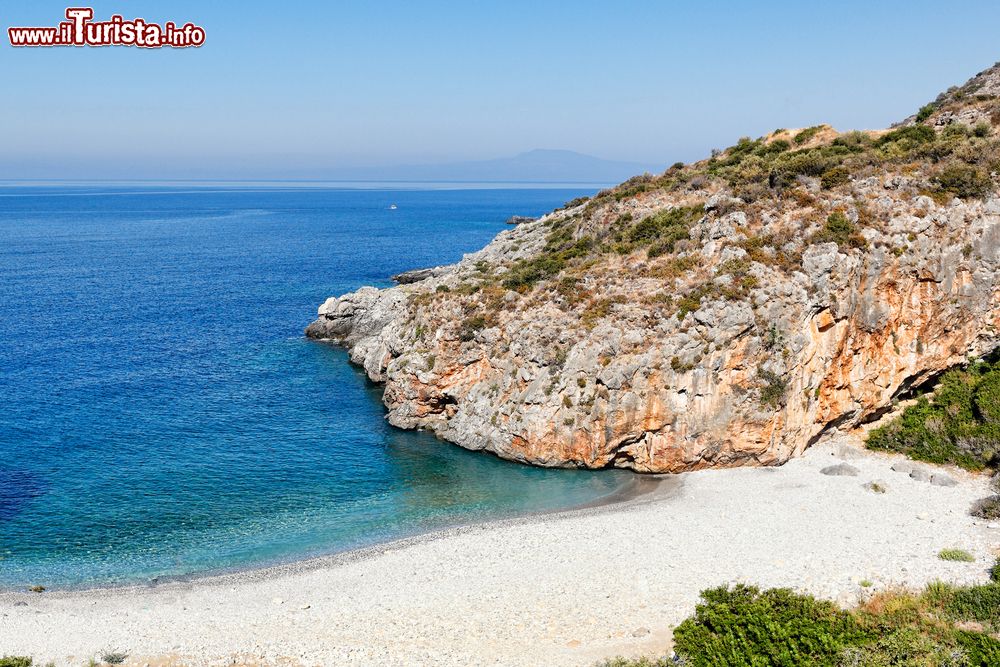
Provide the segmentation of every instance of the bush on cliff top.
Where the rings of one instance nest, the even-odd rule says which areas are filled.
[[[921,397],[892,422],[872,431],[867,440],[868,449],[902,452],[915,459],[940,464],[954,464],[970,470],[979,470],[985,467],[996,467],[1000,450],[1000,363],[977,362],[963,369],[954,369],[944,374],[932,398]]]

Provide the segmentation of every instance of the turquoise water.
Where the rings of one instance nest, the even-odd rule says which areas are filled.
[[[324,298],[368,284],[385,285],[390,273],[452,261],[486,243],[512,214],[536,215],[589,191],[576,189],[344,190],[320,188],[0,187],[0,587],[104,585],[270,564],[357,547],[446,526],[527,512],[563,508],[595,500],[620,488],[628,473],[541,470],[510,463],[386,425],[379,390],[348,362],[344,351],[306,340],[301,334]]]

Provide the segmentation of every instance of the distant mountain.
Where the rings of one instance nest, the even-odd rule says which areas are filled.
[[[608,160],[567,150],[555,150],[537,149],[510,157],[486,160],[436,164],[377,167],[332,170],[323,176],[337,180],[410,181],[475,181],[568,182],[604,184],[618,183],[632,176],[645,172],[658,173],[664,170],[666,166]]]

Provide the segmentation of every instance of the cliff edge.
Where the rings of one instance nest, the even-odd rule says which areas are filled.
[[[645,175],[500,233],[487,247],[418,281],[382,290],[367,287],[324,303],[306,335],[343,345],[373,381],[384,383],[388,420],[400,428],[423,428],[464,447],[535,465],[627,468],[647,472],[675,472],[711,466],[776,465],[799,453],[831,426],[850,427],[879,415],[901,394],[959,363],[991,353],[999,346],[1000,206],[995,180],[1000,163],[1000,67],[994,67],[944,94],[890,131],[838,133],[828,126],[779,131],[752,141],[748,138],[702,162],[675,165],[660,176]]]

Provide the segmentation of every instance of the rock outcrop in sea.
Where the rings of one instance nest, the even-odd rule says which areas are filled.
[[[645,175],[502,232],[486,248],[410,283],[383,290],[367,287],[324,303],[306,335],[343,345],[373,381],[383,383],[389,422],[401,428],[423,428],[464,447],[535,465],[626,468],[647,472],[675,472],[712,466],[779,465],[834,427],[848,428],[883,414],[897,397],[972,357],[987,355],[1000,347],[1000,206],[995,173],[1000,167],[1000,69],[994,67],[942,96],[890,131],[838,133],[828,126],[775,132],[755,140],[746,139],[702,162],[675,165],[660,176]]]

